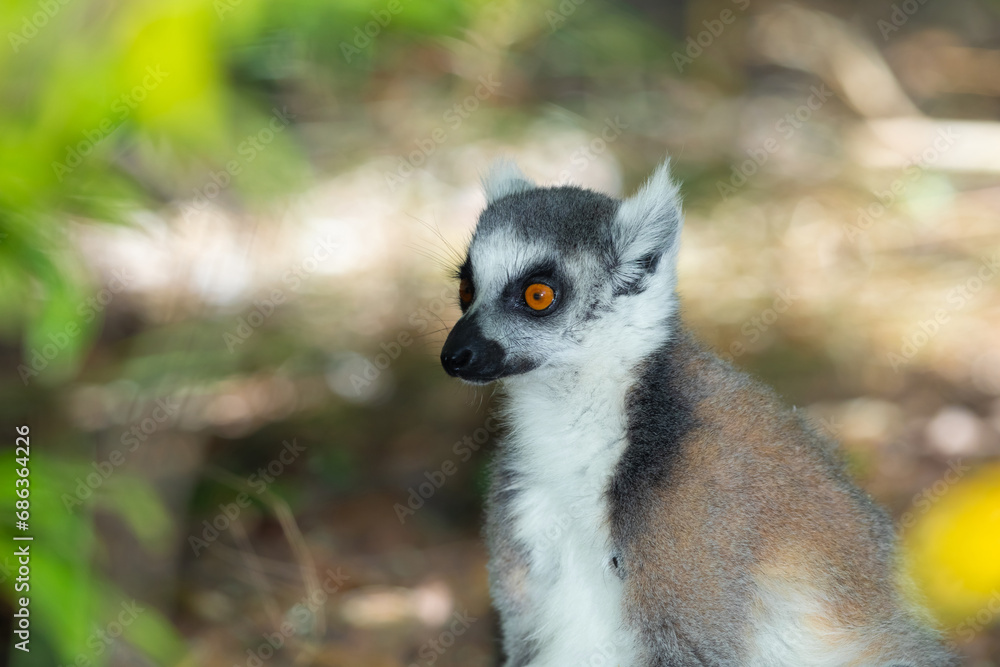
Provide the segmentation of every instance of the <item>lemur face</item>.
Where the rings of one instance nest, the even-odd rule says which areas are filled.
[[[642,300],[657,297],[663,284],[673,291],[673,258],[680,221],[675,190],[663,167],[640,194],[624,202],[597,193],[573,187],[537,188],[511,167],[501,167],[486,182],[489,204],[480,217],[465,261],[458,272],[460,305],[464,314],[448,336],[440,357],[447,373],[477,385],[540,368],[580,363],[611,346],[627,344],[626,335],[631,328],[643,325],[644,317],[634,311],[648,307]]]
[[[618,207],[618,201],[598,194],[572,188],[534,189],[507,196],[493,203],[482,213],[466,259],[459,271],[459,299],[464,314],[451,333],[442,353],[442,363],[449,373],[476,384],[532,370],[544,364],[574,340],[579,340],[586,323],[606,307],[610,292],[609,270],[600,255],[601,240]]]

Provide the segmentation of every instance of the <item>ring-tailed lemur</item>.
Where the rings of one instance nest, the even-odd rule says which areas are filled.
[[[832,667],[940,667],[954,660],[896,587],[894,531],[886,515],[846,477],[835,449],[761,385],[699,346],[680,325],[676,292],[676,266],[682,219],[678,192],[665,162],[635,195],[623,201],[575,187],[538,188],[511,164],[499,163],[484,181],[488,201],[459,272],[462,316],[449,335],[440,357],[447,372],[476,385],[502,379],[509,431],[494,460],[486,529],[492,595],[501,619],[507,667],[633,666]]]

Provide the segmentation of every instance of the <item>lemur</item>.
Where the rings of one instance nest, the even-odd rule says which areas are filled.
[[[484,178],[487,201],[457,276],[462,315],[448,336],[440,357],[446,373],[473,384],[502,383],[507,433],[492,462],[486,526],[491,594],[499,615],[507,667],[645,666],[821,667],[937,667],[956,664],[909,595],[899,574],[891,520],[847,477],[834,444],[815,431],[771,391],[702,347],[681,325],[676,287],[682,214],[678,188],[665,161],[633,197],[622,200],[576,187],[537,187],[510,162],[500,162]]]

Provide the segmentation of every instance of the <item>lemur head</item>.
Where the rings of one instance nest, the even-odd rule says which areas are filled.
[[[450,333],[440,356],[446,372],[476,385],[541,369],[569,369],[597,364],[625,365],[649,352],[668,337],[667,322],[675,310],[676,263],[682,219],[678,189],[670,178],[668,164],[664,162],[637,193],[624,201],[576,187],[537,187],[511,163],[497,163],[483,181],[489,205],[481,214],[465,260],[458,272],[460,304],[463,314]]]

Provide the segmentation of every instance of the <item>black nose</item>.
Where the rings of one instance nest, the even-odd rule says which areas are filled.
[[[449,375],[456,376],[473,365],[475,357],[475,353],[470,347],[464,347],[453,351],[446,349],[442,351],[441,360],[443,366]]]
[[[474,315],[461,318],[449,334],[441,353],[441,363],[448,374],[473,382],[490,382],[504,375],[505,352],[499,343],[484,336]]]

